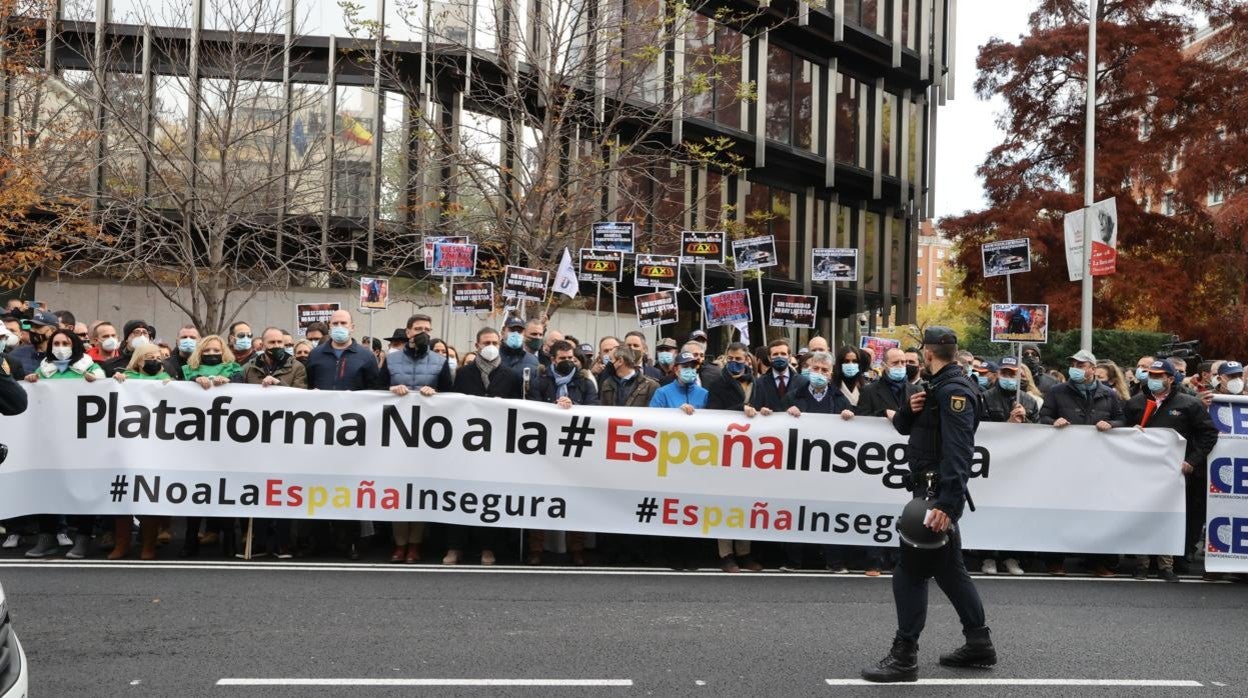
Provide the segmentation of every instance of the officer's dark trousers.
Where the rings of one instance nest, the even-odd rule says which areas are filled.
[[[892,580],[898,619],[897,637],[917,642],[926,622],[928,599],[928,579],[933,578],[955,608],[964,628],[979,628],[986,624],[982,602],[963,563],[960,535],[955,529],[946,545],[936,550],[920,550],[902,543],[899,563],[894,571]]]

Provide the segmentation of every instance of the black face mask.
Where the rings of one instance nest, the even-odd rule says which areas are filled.
[[[29,333],[31,344],[35,346],[40,346],[45,342],[47,338],[43,335],[34,331]]]
[[[143,372],[148,375],[156,375],[160,373],[163,367],[162,362],[156,359],[148,359],[143,362],[142,369]]]
[[[202,354],[200,360],[201,364],[208,366],[216,366],[221,364],[223,359],[223,355],[217,354],[212,355]]]
[[[304,356],[306,357],[300,357],[296,359],[298,362],[305,366],[307,365],[308,361],[308,357]]]
[[[569,360],[556,362],[554,369],[559,375],[564,376],[571,374],[576,370],[576,364]]]
[[[415,335],[410,341],[410,345],[418,355],[422,355],[429,350],[431,342],[430,334],[422,332]]]
[[[278,347],[272,348],[266,350],[269,360],[273,363],[281,363],[287,355],[284,347]]]
[[[916,365],[907,365],[906,371],[907,379],[912,381],[919,373],[920,367]]]

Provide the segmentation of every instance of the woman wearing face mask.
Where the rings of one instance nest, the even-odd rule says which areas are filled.
[[[838,353],[836,365],[831,377],[831,387],[846,399],[851,410],[859,403],[860,389],[866,385],[865,378],[862,374],[861,358],[857,350],[851,347],[843,346]]]
[[[34,371],[25,377],[26,381],[33,383],[43,380],[84,380],[90,382],[106,377],[103,371],[86,353],[82,341],[70,330],[59,329],[53,332],[48,339],[48,354]],[[44,558],[57,554],[58,517],[54,515],[42,515],[35,517],[39,533],[36,546],[24,554],[29,558]],[[94,516],[69,516],[68,525],[76,531],[73,547],[65,557],[71,559],[83,559],[89,554],[94,524]]]
[[[293,355],[296,361],[306,366],[309,355],[314,347],[313,343],[306,339],[297,341],[293,348]]]
[[[124,372],[115,373],[113,377],[119,384],[128,380],[159,380],[166,384],[173,379],[165,372],[159,349],[153,342],[140,342],[131,354],[129,364]],[[115,547],[107,558],[113,560],[123,559],[129,555],[131,540],[131,516],[115,517],[114,526]],[[142,548],[140,558],[144,560],[156,560],[156,549],[158,533],[158,517],[149,516],[141,518],[140,533]]]
[[[1131,397],[1129,389],[1118,366],[1113,361],[1103,361],[1098,364],[1095,370],[1097,380],[1107,387],[1114,391],[1124,402]]]
[[[184,380],[193,381],[205,389],[226,384],[234,377],[242,372],[242,368],[235,360],[234,354],[228,349],[224,340],[215,334],[201,339],[183,369]]]

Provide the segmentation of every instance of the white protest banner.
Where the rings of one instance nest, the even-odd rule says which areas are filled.
[[[1217,444],[1208,457],[1208,483],[1207,494],[1205,571],[1215,573],[1248,573],[1248,396],[1216,395],[1210,409],[1211,416],[1220,433]]]
[[[503,527],[867,545],[895,544],[894,518],[909,497],[902,487],[907,470],[905,442],[885,419],[781,414],[750,420],[729,412],[589,407],[564,410],[549,404],[447,395],[399,397],[385,391],[315,392],[234,384],[206,390],[194,384],[103,380],[25,383],[31,402],[23,415],[1,418],[10,456],[0,467],[0,519],[40,513],[426,521]],[[969,486],[978,507],[960,520],[968,548],[1126,554],[1181,553],[1184,527],[1183,442],[1172,430],[1119,429],[1100,434],[1093,428],[985,423],[979,430]]]

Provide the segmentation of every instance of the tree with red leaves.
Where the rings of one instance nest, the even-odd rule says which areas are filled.
[[[1150,329],[1201,339],[1206,357],[1248,358],[1248,93],[1248,7],[1240,0],[1188,0],[1185,8],[1164,0],[1109,0],[1098,3],[1095,201],[1115,196],[1119,214],[1119,252],[1116,275],[1095,278],[1094,327],[1101,328]],[[1086,0],[1043,0],[1029,19],[1029,33],[1012,42],[995,39],[980,48],[976,92],[982,98],[1000,94],[1007,104],[1000,120],[1007,135],[980,166],[990,208],[941,220],[941,228],[960,244],[956,263],[966,271],[961,290],[984,303],[1005,301],[1004,280],[983,278],[980,245],[995,240],[1031,237],[1033,253],[1032,273],[1013,277],[1015,301],[1049,303],[1052,329],[1079,329],[1081,286],[1068,280],[1063,238],[1063,214],[1082,208],[1088,19]],[[1196,32],[1197,17],[1206,17],[1216,31]],[[1220,206],[1209,206],[1211,192],[1226,198]],[[1168,195],[1172,214],[1163,214],[1163,198]]]

